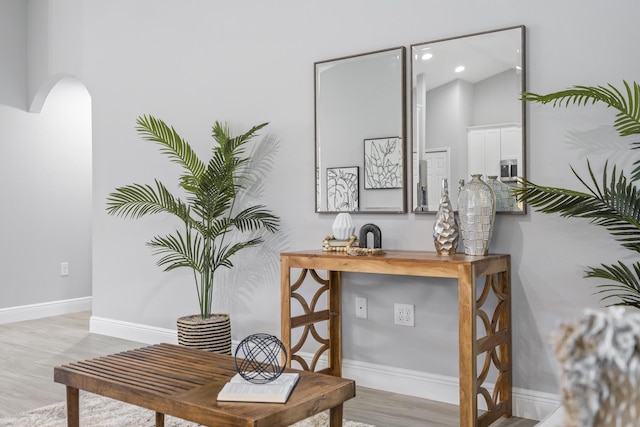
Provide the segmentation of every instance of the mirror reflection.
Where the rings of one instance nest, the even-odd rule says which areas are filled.
[[[524,206],[516,202],[509,191],[517,182],[517,177],[525,177],[524,138],[524,103],[519,99],[524,89],[524,25],[465,36],[411,45],[413,161],[412,185],[413,211],[418,212],[434,212],[438,209],[443,179],[447,179],[451,202],[456,210],[459,191],[473,174],[478,174],[504,196],[497,201],[497,212],[524,213]]]
[[[406,212],[405,97],[405,47],[390,49],[324,61],[315,62],[315,102],[316,212],[336,212],[397,213]]]

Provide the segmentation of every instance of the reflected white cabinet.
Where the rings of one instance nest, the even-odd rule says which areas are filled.
[[[518,167],[521,163],[522,141],[522,133],[521,126],[515,125],[497,125],[493,126],[468,127],[468,159],[467,163],[469,176],[465,180],[469,179],[472,174],[481,174],[484,181],[489,176],[496,176],[505,181],[513,180],[517,174]]]
[[[500,157],[501,171],[498,175],[503,182],[514,182],[517,176],[522,175],[522,128],[517,126],[501,127],[501,152]]]

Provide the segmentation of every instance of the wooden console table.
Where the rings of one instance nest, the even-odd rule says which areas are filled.
[[[510,289],[510,255],[469,256],[460,254],[442,257],[434,252],[410,251],[388,251],[383,256],[352,256],[339,252],[327,252],[320,250],[281,253],[281,300],[282,314],[281,339],[291,355],[288,366],[294,361],[300,364],[303,369],[342,376],[341,321],[341,272],[371,273],[458,279],[460,426],[469,427],[488,426],[502,416],[511,416],[512,410],[511,302]],[[309,338],[315,339],[318,347],[310,364],[297,354]],[[301,288],[309,274],[318,288],[308,302],[301,292]],[[487,375],[492,366],[498,371],[493,392],[489,391],[484,384]],[[497,300],[493,313],[487,313],[485,303],[492,293]],[[317,332],[316,323],[327,322],[328,330],[325,339]],[[327,354],[328,367],[324,369],[315,369],[322,354]],[[304,328],[297,343],[292,343],[292,329]],[[292,316],[292,305],[294,301],[300,304],[303,314]],[[487,410],[479,414],[478,403],[480,396],[486,401]],[[482,338],[477,336],[477,325],[483,325],[486,333]],[[326,298],[326,309],[317,309],[323,294]],[[478,358],[484,353],[484,364],[478,374]],[[292,278],[292,269],[300,269],[298,278]],[[327,278],[321,277],[316,270],[327,270]]]

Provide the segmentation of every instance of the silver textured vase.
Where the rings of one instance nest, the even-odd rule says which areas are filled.
[[[486,183],[491,187],[495,195],[496,199],[496,212],[506,212],[513,211],[516,205],[516,201],[515,197],[512,193],[511,188],[506,184],[497,179],[497,176],[488,176]]]
[[[463,188],[459,195],[458,202],[459,222],[461,235],[464,247],[465,254],[470,255],[487,255],[493,230],[496,208],[496,200],[492,188],[482,180],[480,174],[474,174],[471,179]]]
[[[455,213],[452,207],[449,197],[447,179],[443,179],[442,186],[442,190],[439,207],[435,219],[433,230],[434,245],[437,253],[441,255],[448,255],[455,254],[457,249],[459,234],[458,226],[455,219]]]

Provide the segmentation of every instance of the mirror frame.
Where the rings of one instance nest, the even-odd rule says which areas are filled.
[[[432,44],[486,35],[503,31],[520,30],[520,53],[519,58],[521,62],[521,74],[518,80],[521,86],[521,93],[526,92],[526,28],[523,24],[509,27],[434,40],[418,43],[410,44],[410,52],[411,56],[410,61],[410,84],[409,89],[411,93],[411,100],[410,104],[411,112],[411,128],[412,142],[409,154],[411,166],[410,185],[411,201],[410,212],[417,214],[435,214],[438,210],[417,210],[415,196],[414,168],[413,151],[417,144],[416,137],[417,133],[416,129],[415,104],[416,102],[414,90],[415,81],[414,68],[414,48]],[[520,112],[522,133],[521,144],[521,165],[517,165],[518,170],[517,177],[526,178],[526,166],[527,162],[526,149],[527,130],[526,117],[526,104],[520,97]],[[522,204],[522,208],[516,211],[498,211],[495,213],[515,215],[524,215],[528,212],[526,204]],[[449,182],[449,190],[454,185],[458,185],[458,182]],[[470,172],[468,171],[465,181],[470,180]],[[442,187],[441,183],[438,188]],[[467,125],[467,129],[471,127]],[[455,205],[457,210],[457,202]]]
[[[315,186],[314,209],[316,213],[326,213],[333,214],[343,212],[347,212],[351,214],[395,214],[408,212],[408,196],[407,196],[409,173],[407,162],[408,145],[407,138],[407,97],[406,93],[407,75],[406,46],[398,46],[389,48],[314,62],[314,151],[315,173]],[[401,103],[398,107],[400,112],[399,135],[378,135],[387,139],[401,138],[402,184],[400,188],[395,188],[400,190],[398,197],[400,203],[397,209],[391,209],[387,210],[381,209],[341,211],[337,210],[321,209],[320,197],[327,197],[327,189],[321,194],[321,185],[322,173],[319,156],[320,145],[319,136],[318,102],[318,89],[319,81],[318,70],[319,66],[328,65],[333,62],[348,61],[366,56],[382,54],[388,52],[398,52],[400,69],[399,91]],[[361,144],[360,151],[365,153],[366,142],[378,139],[375,135],[370,135],[357,142]],[[358,195],[364,187],[364,179],[360,177],[358,187]],[[365,175],[363,164],[361,175]],[[321,167],[327,169],[326,165]]]

